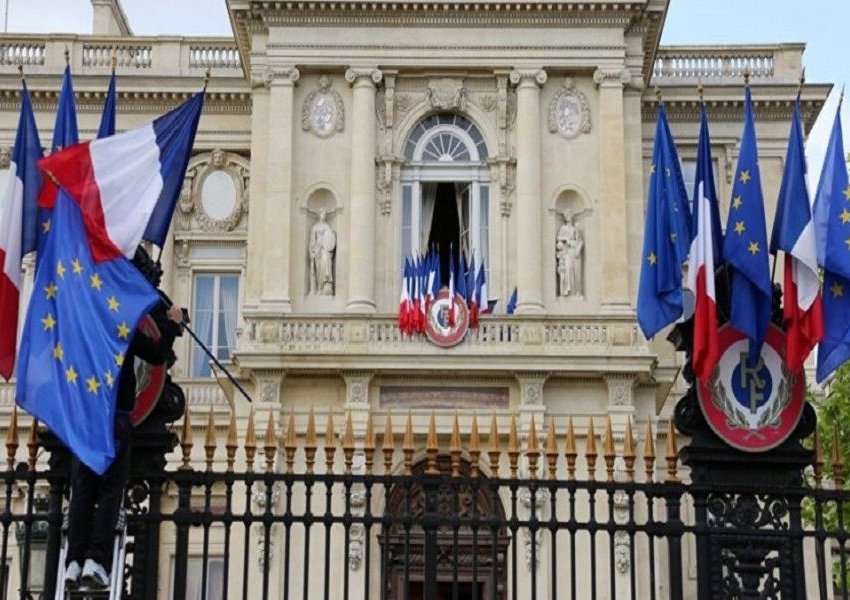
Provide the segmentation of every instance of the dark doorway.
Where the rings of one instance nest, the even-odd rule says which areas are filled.
[[[450,249],[457,255],[460,242],[460,225],[457,202],[456,188],[454,183],[441,182],[437,184],[435,197],[434,212],[428,239],[428,249],[439,248],[440,261],[441,285],[447,286],[449,282],[450,264]]]

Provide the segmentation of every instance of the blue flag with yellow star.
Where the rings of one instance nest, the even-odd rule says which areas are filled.
[[[138,322],[159,300],[158,294],[134,266],[123,257],[97,263],[93,262],[80,211],[76,203],[66,193],[59,193],[52,211],[52,226],[44,238],[20,345],[16,399],[20,407],[41,421],[85,464],[100,475],[106,470],[115,456],[114,428],[118,374]]]
[[[824,337],[818,347],[817,366],[817,381],[822,382],[837,368],[850,359],[850,189],[843,151],[843,139],[839,106],[828,145],[825,160],[815,198],[813,211],[818,249],[818,263],[823,269],[823,303]]]
[[[682,313],[682,264],[687,258],[691,240],[689,208],[676,148],[667,123],[666,112],[662,104],[658,111],[652,163],[650,171],[643,250],[637,304],[637,315],[639,324],[645,336],[650,339],[661,329],[679,318]]]
[[[758,162],[754,117],[750,91],[748,87],[745,91],[745,118],[739,157],[732,192],[732,197],[723,244],[723,259],[732,266],[730,324],[749,338],[749,360],[754,363],[760,354],[772,310],[772,288],[769,267],[765,212]]]

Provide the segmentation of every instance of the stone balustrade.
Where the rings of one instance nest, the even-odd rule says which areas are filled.
[[[748,69],[752,79],[764,82],[795,82],[801,72],[804,44],[780,44],[773,45],[733,46],[725,48],[714,46],[678,46],[660,47],[656,55],[652,73],[653,83],[675,84],[681,80],[692,81],[702,80],[706,85],[719,83],[731,79],[740,80]]]
[[[12,71],[22,64],[29,74],[49,74],[61,72],[65,65],[65,52],[67,48],[72,71],[81,74],[99,74],[111,68],[114,56],[117,70],[127,73],[146,75],[188,77],[202,76],[207,68],[221,75],[237,77],[243,76],[241,58],[235,42],[230,38],[178,37],[120,37],[81,35],[28,35],[0,34],[0,73]]]

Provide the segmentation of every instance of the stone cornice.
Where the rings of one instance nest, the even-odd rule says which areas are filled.
[[[794,98],[789,94],[788,98],[772,99],[754,99],[753,103],[757,120],[763,120],[790,121],[794,102]],[[739,99],[706,100],[709,118],[719,120],[742,121],[744,113],[743,96]],[[664,102],[667,110],[668,119],[672,121],[688,121],[699,122],[699,100],[696,96],[691,99],[678,99]],[[824,104],[824,100],[809,100],[803,99],[801,103],[805,128],[807,132],[812,126]],[[642,107],[642,118],[644,122],[654,122],[658,105],[656,98],[644,97]]]

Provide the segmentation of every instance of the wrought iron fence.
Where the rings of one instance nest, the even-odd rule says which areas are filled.
[[[237,439],[236,419],[231,417],[224,445],[219,443],[211,412],[199,462],[193,461],[194,440],[188,414],[175,436],[161,424],[136,441],[137,458],[126,500],[128,542],[123,581],[125,597],[337,599],[343,598],[504,600],[522,598],[847,598],[847,527],[849,495],[844,489],[843,460],[836,448],[830,461],[831,483],[825,486],[823,454],[815,441],[810,485],[792,487],[728,486],[683,481],[675,433],[669,424],[660,456],[656,456],[656,437],[648,424],[639,443],[629,422],[616,436],[609,417],[598,436],[591,418],[583,436],[576,435],[571,419],[561,434],[552,420],[539,433],[532,417],[521,435],[514,415],[506,436],[493,417],[487,435],[479,435],[478,420],[472,416],[462,437],[457,417],[449,435],[440,440],[432,417],[426,436],[415,436],[409,415],[400,441],[388,416],[378,437],[370,417],[364,434],[356,439],[349,416],[339,436],[330,417],[321,436],[311,412],[299,432],[293,416],[280,437],[270,413],[265,437],[258,442],[252,413],[243,440]],[[67,456],[48,435],[31,426],[25,462],[18,463],[18,425],[15,417],[8,431],[0,546],[2,597],[54,597],[62,538],[62,514],[67,502]],[[174,469],[166,469],[163,454],[178,445],[181,458]],[[50,453],[48,469],[38,457],[41,447]]]

